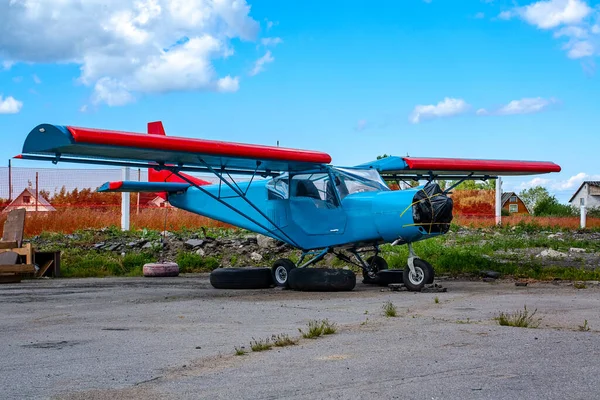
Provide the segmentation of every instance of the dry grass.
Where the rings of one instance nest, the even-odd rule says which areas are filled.
[[[574,229],[579,229],[580,225],[580,217],[537,217],[529,215],[514,215],[512,216],[502,216],[502,224],[505,226],[513,226],[526,224],[543,228]],[[483,228],[495,226],[495,219],[494,215],[482,215],[478,216],[460,215],[455,215],[453,221],[456,225],[474,228]],[[590,229],[594,229],[600,228],[600,218],[587,218],[586,223],[586,227]]]
[[[76,208],[60,209],[56,212],[44,213],[29,212],[26,217],[25,236],[30,237],[45,232],[70,233],[86,228],[97,229],[112,226],[120,226],[121,217],[120,208],[117,207],[111,210],[101,211],[91,208]],[[231,227],[230,225],[201,216],[179,209],[168,209],[166,225],[167,230],[176,231],[184,228],[191,229],[203,227]],[[134,211],[130,215],[131,230],[146,228],[163,231],[165,224],[165,209],[148,208],[143,210],[138,214]],[[0,214],[0,225],[3,225],[7,214]]]

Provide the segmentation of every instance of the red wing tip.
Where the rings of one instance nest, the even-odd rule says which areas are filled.
[[[109,190],[116,190],[120,189],[123,185],[123,183],[122,181],[119,181],[115,182],[109,182]]]
[[[23,157],[20,153],[19,155],[12,157],[15,159],[22,159]]]

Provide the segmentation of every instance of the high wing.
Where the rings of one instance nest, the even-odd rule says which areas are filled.
[[[215,170],[232,174],[251,174],[274,175],[286,171],[298,171],[317,168],[331,162],[331,157],[323,152],[209,140],[114,131],[45,124],[36,126],[28,135],[23,146],[23,154],[16,157],[25,159],[83,163],[147,168],[149,163],[154,165],[159,169],[167,165],[181,171],[211,172]]]
[[[561,167],[553,162],[539,161],[497,160],[475,159],[445,158],[423,158],[390,156],[372,162],[359,165],[358,167],[377,169],[383,177],[403,178],[419,180],[424,179],[469,179],[484,180],[504,176],[512,176],[541,174],[561,171]]]

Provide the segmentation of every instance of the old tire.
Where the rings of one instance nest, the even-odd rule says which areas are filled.
[[[273,279],[273,283],[277,286],[284,287],[289,287],[288,280],[290,271],[296,267],[294,263],[291,260],[283,258],[285,259],[279,259],[273,263],[272,270]]]
[[[366,260],[366,263],[374,267],[375,277],[370,277],[367,272],[363,270],[363,283],[368,284],[379,284],[378,272],[383,270],[387,270],[388,266],[387,262],[384,258],[377,256],[372,256]]]
[[[415,274],[413,274],[408,266],[405,267],[403,275],[403,283],[409,291],[421,291],[424,286],[430,279],[430,271],[424,263],[419,262],[423,260],[415,259],[414,262]]]
[[[179,275],[179,268],[177,263],[171,262],[165,262],[163,263],[150,263],[144,264],[143,269],[143,275],[146,277],[174,277]]]
[[[213,287],[219,289],[257,289],[268,288],[274,285],[270,268],[259,268],[249,267],[247,268],[219,268],[212,271],[210,275],[210,282]]]
[[[403,283],[404,270],[400,269],[391,269],[387,270],[383,270],[378,273],[378,284],[381,286],[386,286],[392,284]]]
[[[355,273],[349,270],[322,268],[295,268],[290,271],[288,281],[290,289],[301,291],[326,291],[330,292],[337,291],[351,291],[356,286],[356,277]]]

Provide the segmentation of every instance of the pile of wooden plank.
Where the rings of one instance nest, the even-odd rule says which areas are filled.
[[[36,277],[40,277],[44,275],[49,268],[55,263],[54,259],[47,260],[42,267],[35,265],[35,252],[31,244],[29,243],[23,245],[23,235],[25,220],[25,209],[17,209],[11,211],[8,215],[4,225],[3,235],[0,241],[0,283],[9,283],[20,282],[24,275],[32,275]]]

